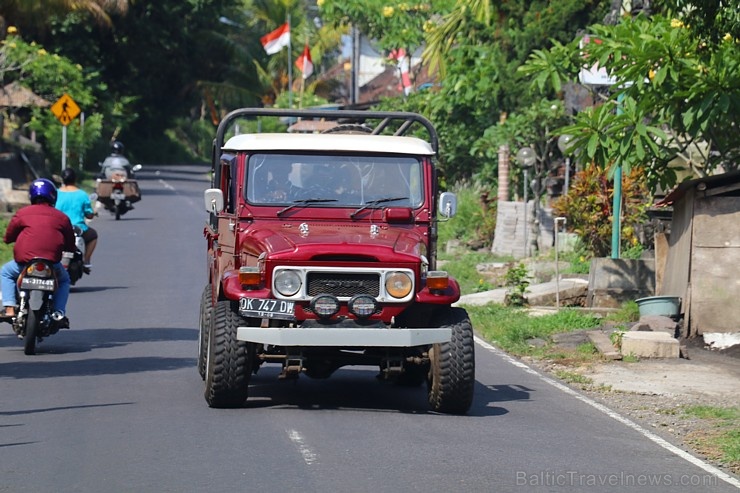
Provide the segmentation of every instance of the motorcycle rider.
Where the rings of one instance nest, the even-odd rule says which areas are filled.
[[[105,159],[101,165],[102,170],[99,177],[103,179],[111,179],[114,170],[118,170],[125,169],[128,178],[133,180],[134,176],[132,166],[128,160],[124,155],[124,145],[119,141],[113,141],[111,144],[111,154],[107,157]]]
[[[58,196],[55,207],[66,214],[70,219],[72,225],[80,228],[85,245],[85,250],[83,254],[84,272],[89,274],[92,266],[91,258],[97,243],[98,235],[95,229],[91,228],[84,219],[92,219],[95,214],[89,197],[87,193],[77,187],[77,175],[73,168],[65,168],[61,174],[63,184],[58,191]]]
[[[0,319],[11,323],[16,314],[17,297],[16,292],[16,281],[24,265],[35,258],[43,258],[53,261],[58,283],[58,288],[54,296],[55,318],[60,319],[60,327],[69,327],[69,322],[65,315],[70,287],[70,277],[61,263],[62,251],[75,251],[75,238],[70,219],[63,213],[54,207],[57,197],[57,189],[50,180],[42,178],[33,181],[29,188],[30,205],[22,207],[10,220],[4,235],[4,243],[15,243],[13,251],[15,258],[3,265],[0,275],[4,312]]]

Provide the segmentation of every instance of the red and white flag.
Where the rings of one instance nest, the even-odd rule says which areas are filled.
[[[409,58],[404,48],[391,51],[390,58],[394,59],[398,62],[398,66],[401,76],[401,82],[400,86],[406,96],[411,92],[412,86],[409,73],[410,67]]]
[[[272,55],[279,52],[282,48],[287,47],[290,43],[290,25],[287,22],[275,30],[261,37],[260,40],[267,54]]]
[[[312,75],[314,68],[311,57],[310,50],[307,43],[304,48],[303,53],[297,58],[295,63],[299,70],[301,70],[302,74],[304,80]]]

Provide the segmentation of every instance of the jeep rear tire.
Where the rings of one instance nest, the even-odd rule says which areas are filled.
[[[215,408],[229,408],[240,407],[248,397],[248,387],[251,374],[254,345],[236,340],[238,326],[243,324],[243,320],[237,313],[237,303],[229,300],[217,301],[212,310],[210,324],[210,329],[207,342],[207,354],[205,384],[205,398],[209,406]]]
[[[442,313],[442,322],[440,327],[450,327],[452,331],[451,340],[445,343],[434,344],[430,352],[431,363],[428,378],[428,400],[431,410],[442,413],[453,414],[465,414],[471,406],[473,398],[475,378],[475,361],[473,329],[467,313],[463,308],[451,308]]]
[[[212,311],[211,288],[211,284],[206,285],[202,294],[200,306],[199,327],[198,363],[198,370],[201,378],[205,380],[208,345],[208,336],[210,328],[210,320]]]

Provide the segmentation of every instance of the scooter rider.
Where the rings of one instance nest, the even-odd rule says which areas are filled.
[[[70,219],[73,225],[79,227],[82,232],[82,238],[85,244],[85,250],[83,256],[84,267],[85,273],[89,274],[92,267],[91,261],[91,257],[97,243],[98,235],[95,229],[87,225],[86,219],[92,219],[95,214],[91,203],[90,198],[86,192],[77,187],[77,175],[74,169],[68,167],[62,171],[61,176],[63,184],[58,191],[58,197],[55,207],[66,214]]]
[[[50,180],[42,178],[32,182],[29,189],[29,197],[31,204],[18,210],[11,219],[5,232],[4,243],[14,243],[14,259],[3,265],[0,275],[4,313],[0,316],[0,320],[12,322],[16,314],[17,299],[16,290],[16,281],[24,265],[35,258],[44,258],[53,261],[58,283],[58,288],[54,296],[55,319],[60,319],[60,327],[69,327],[69,322],[65,315],[70,287],[69,275],[61,263],[62,251],[74,251],[75,241],[73,229],[69,218],[54,207],[57,197],[57,189]]]
[[[134,178],[134,172],[130,163],[124,155],[124,145],[119,141],[114,141],[111,145],[111,153],[101,164],[101,169],[102,167],[100,178],[107,179],[111,179],[113,171],[124,169],[126,170],[127,178],[132,179]]]

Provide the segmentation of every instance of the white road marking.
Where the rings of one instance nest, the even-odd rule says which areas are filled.
[[[167,189],[174,192],[185,200],[192,207],[200,212],[201,208],[190,198],[180,194],[176,188],[163,179],[160,179],[157,181]]]
[[[318,455],[306,444],[304,439],[302,435],[297,431],[292,429],[286,430],[286,431],[290,440],[295,444],[302,456],[307,465],[311,465],[318,462]]]
[[[589,405],[617,421],[627,426],[663,448],[724,481],[740,489],[740,481],[734,478],[726,473],[677,447],[634,422],[624,417],[605,406],[579,393],[565,385],[540,373],[524,363],[517,360],[483,340],[475,336],[476,343],[513,365],[538,378],[548,384],[564,392]]]

